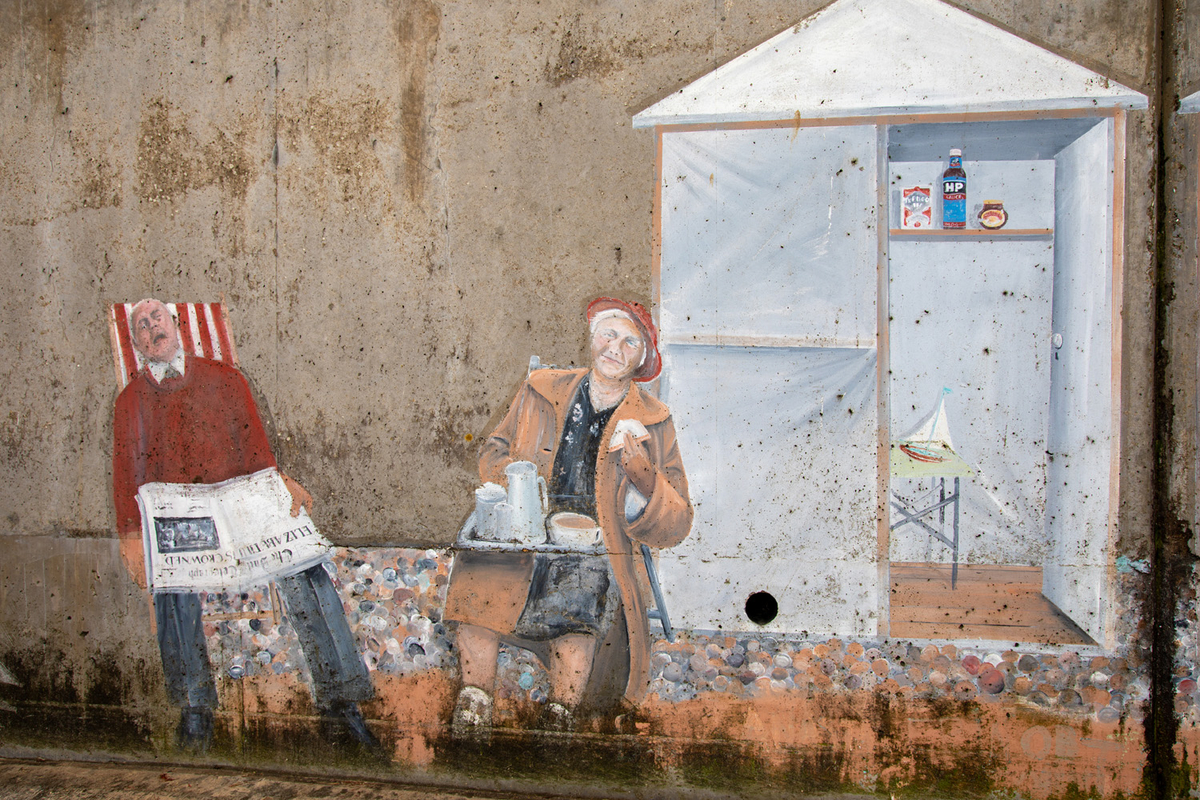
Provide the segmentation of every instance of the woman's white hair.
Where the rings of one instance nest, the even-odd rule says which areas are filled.
[[[630,314],[620,309],[613,308],[598,312],[592,319],[590,323],[590,333],[594,334],[600,322],[605,319],[616,317],[620,317],[626,319],[638,327],[636,322]]]

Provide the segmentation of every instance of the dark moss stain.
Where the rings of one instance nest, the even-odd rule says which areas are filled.
[[[45,100],[54,115],[62,117],[68,110],[64,104],[64,86],[72,53],[77,56],[91,34],[86,0],[44,0],[37,3],[5,3],[0,10],[0,52],[7,55],[19,53],[22,45],[25,49],[25,62],[38,67],[24,70],[23,77],[30,82],[31,97]]]
[[[112,646],[83,650],[70,650],[49,637],[30,636],[28,631],[23,631],[18,644],[0,655],[0,659],[15,679],[20,701],[31,703],[58,703],[91,705],[132,706],[137,698],[153,694],[161,677],[157,668]]]
[[[558,87],[581,78],[603,79],[623,69],[629,64],[640,64],[659,54],[689,52],[702,53],[711,58],[713,44],[712,34],[699,41],[682,42],[677,38],[669,38],[661,42],[638,36],[616,39],[603,32],[606,28],[598,21],[589,21],[579,14],[565,23],[557,51],[544,67],[544,77],[551,86]]]
[[[740,742],[691,743],[681,748],[679,755],[679,769],[693,785],[714,791],[752,794],[754,786],[761,784],[767,776],[761,760],[754,745]],[[810,774],[816,784],[824,785],[827,772],[821,764],[806,763],[798,769],[812,770]]]
[[[5,744],[37,748],[70,749],[82,752],[106,751],[144,757],[153,754],[153,729],[146,719],[122,707],[66,704],[28,703],[18,700],[7,702],[9,709],[0,709],[0,730]]]
[[[1046,800],[1102,800],[1103,796],[1094,786],[1085,791],[1080,788],[1076,782],[1070,781],[1062,792],[1049,795]],[[1122,800],[1126,796],[1122,793],[1118,792],[1105,800]],[[1181,797],[1186,795],[1172,795]]]
[[[829,742],[787,750],[774,766],[761,745],[744,741],[704,741],[681,742],[673,741],[667,746],[671,753],[672,774],[689,787],[739,797],[745,797],[835,793],[860,796],[866,793],[852,779],[850,763],[854,759],[849,745]]]
[[[562,36],[556,58],[545,66],[545,77],[551,85],[557,87],[584,76],[595,77],[604,77],[612,73],[618,66],[617,54],[593,44],[589,44],[584,36],[577,30],[581,20],[577,16],[573,24],[567,27]]]
[[[80,703],[82,699],[78,693],[76,675],[67,653],[44,641],[25,644],[21,649],[6,652],[3,660],[21,690],[21,699],[30,702]]]
[[[594,787],[620,787],[623,791],[657,782],[661,776],[661,756],[650,741],[628,736],[563,736],[544,732],[501,729],[494,732],[490,741],[457,741],[447,737],[434,742],[435,767],[459,772],[467,765],[473,779],[485,778],[529,780],[560,786],[578,784]]]
[[[745,742],[731,743],[717,742],[685,744],[680,754],[678,772],[691,786],[709,791],[725,792],[738,797],[771,796],[834,792],[859,795],[863,793],[861,787],[854,785],[849,776],[849,753],[846,747],[827,744],[794,749],[787,753],[780,767],[769,766],[758,745]]]
[[[37,746],[64,747],[85,751],[100,748],[133,753],[145,751],[150,744],[150,724],[132,710],[138,705],[137,698],[146,696],[149,689],[147,675],[157,676],[156,670],[118,651],[104,650],[92,651],[83,656],[69,652],[50,639],[22,636],[19,645],[0,654],[0,660],[11,674],[16,684],[0,686],[0,725],[6,742]]]
[[[901,709],[894,706],[894,698],[883,692],[877,692],[872,695],[871,701],[870,718],[877,739],[881,742],[890,742],[896,737],[902,734],[904,720]]]
[[[1169,133],[1167,119],[1180,92],[1174,70],[1175,49],[1180,28],[1172,16],[1177,4],[1169,0],[1161,5],[1155,32],[1162,40],[1152,51],[1150,74],[1157,78],[1150,106],[1154,132],[1154,201],[1152,205],[1154,314],[1151,334],[1154,350],[1150,426],[1154,444],[1151,479],[1152,503],[1149,524],[1152,540],[1150,583],[1140,615],[1150,627],[1149,706],[1143,723],[1147,757],[1143,775],[1143,789],[1148,796],[1165,798],[1185,795],[1189,776],[1186,763],[1181,765],[1175,753],[1180,722],[1174,707],[1179,604],[1194,571],[1195,559],[1187,545],[1193,532],[1176,500],[1172,477],[1179,462],[1191,456],[1175,437],[1176,418],[1191,419],[1195,408],[1180,413],[1176,406],[1177,364],[1189,358],[1186,349],[1180,356],[1173,352],[1176,308],[1175,266],[1178,254],[1172,252],[1171,237],[1178,226],[1171,221],[1169,189],[1175,189],[1167,168],[1176,156],[1176,144]]]
[[[107,158],[88,158],[82,177],[77,182],[77,190],[79,194],[79,207],[91,209],[98,209],[106,207],[120,207],[122,199],[119,172]]]
[[[143,112],[139,129],[136,168],[138,179],[137,194],[143,201],[153,203],[172,202],[192,190],[214,185],[219,186],[224,194],[239,204],[244,203],[252,176],[252,161],[242,145],[243,134],[230,135],[219,128],[209,142],[201,142],[167,100],[160,98],[150,102]]]
[[[319,166],[319,174],[330,176],[339,190],[341,202],[364,204],[374,198],[384,184],[383,170],[375,151],[376,142],[382,138],[386,139],[391,133],[390,114],[384,101],[372,89],[360,87],[350,98],[341,98],[328,94],[311,95],[287,126],[291,136],[308,139]]]
[[[711,738],[722,740],[732,740],[733,736],[730,732],[742,729],[745,725],[750,708],[750,704],[740,704],[725,710],[722,714],[719,722],[713,728],[710,734]]]
[[[407,197],[410,202],[418,202],[424,194],[427,175],[430,171],[427,139],[429,128],[427,121],[431,113],[427,108],[427,88],[429,66],[433,62],[440,33],[440,8],[427,0],[398,5],[396,27],[402,55],[403,71],[400,110],[401,142],[404,156],[404,178]]]
[[[911,748],[909,755],[911,762],[911,775],[905,779],[903,785],[888,787],[894,795],[917,798],[938,797],[982,797],[990,795],[997,788],[993,776],[1003,769],[1003,759],[994,748],[969,744],[951,749],[939,747],[936,752],[928,745]]]
[[[324,771],[332,769],[355,775],[380,775],[390,768],[385,759],[340,736],[331,735],[318,718],[312,716],[244,715],[227,711],[217,715],[215,722],[213,755],[236,763],[266,765],[286,764],[294,768],[316,767]],[[395,746],[395,725],[372,724],[371,728],[381,743],[383,752],[391,752]],[[279,798],[283,796],[258,786],[264,796]]]
[[[435,766],[458,771],[468,764],[471,777],[531,780],[560,786],[573,784],[618,787],[626,793],[669,783],[675,791],[699,790],[718,796],[748,797],[822,793],[867,794],[854,780],[851,763],[860,759],[849,742],[829,741],[772,753],[759,743],[726,738],[688,739],[586,733],[565,737],[533,730],[497,729],[489,741],[462,742],[446,738],[435,742]],[[897,797],[981,797],[995,791],[993,776],[1004,767],[995,743],[965,742],[955,749],[925,745],[905,748],[902,764],[875,790]],[[897,731],[911,709],[893,703],[866,713],[877,727]],[[854,717],[851,698],[837,698],[817,716],[842,720]],[[732,709],[728,721],[737,723],[740,709]]]

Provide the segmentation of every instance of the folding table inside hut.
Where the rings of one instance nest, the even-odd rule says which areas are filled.
[[[930,492],[919,496],[912,504],[892,490],[891,505],[903,518],[891,524],[890,530],[894,531],[906,525],[914,525],[951,548],[952,560],[951,587],[955,588],[957,582],[961,488],[961,478],[974,476],[974,472],[964,459],[941,441],[892,441],[890,448],[890,473],[892,478],[930,480]],[[946,531],[946,512],[948,508],[952,510],[949,537]],[[946,480],[953,478],[953,490],[947,493]],[[930,523],[936,518],[936,527]]]

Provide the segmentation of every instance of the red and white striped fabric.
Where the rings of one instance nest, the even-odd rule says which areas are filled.
[[[186,353],[225,362],[237,367],[238,362],[224,304],[220,302],[205,303],[165,303],[178,320],[182,345]],[[119,388],[123,389],[145,364],[134,348],[128,319],[135,303],[117,303],[110,308],[110,331],[112,338],[115,366]]]

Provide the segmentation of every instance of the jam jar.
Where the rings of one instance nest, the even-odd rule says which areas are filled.
[[[980,226],[985,229],[994,230],[1002,228],[1008,222],[1008,216],[1006,211],[1004,210],[1002,201],[998,200],[985,200],[982,209],[979,213],[978,218]]]

